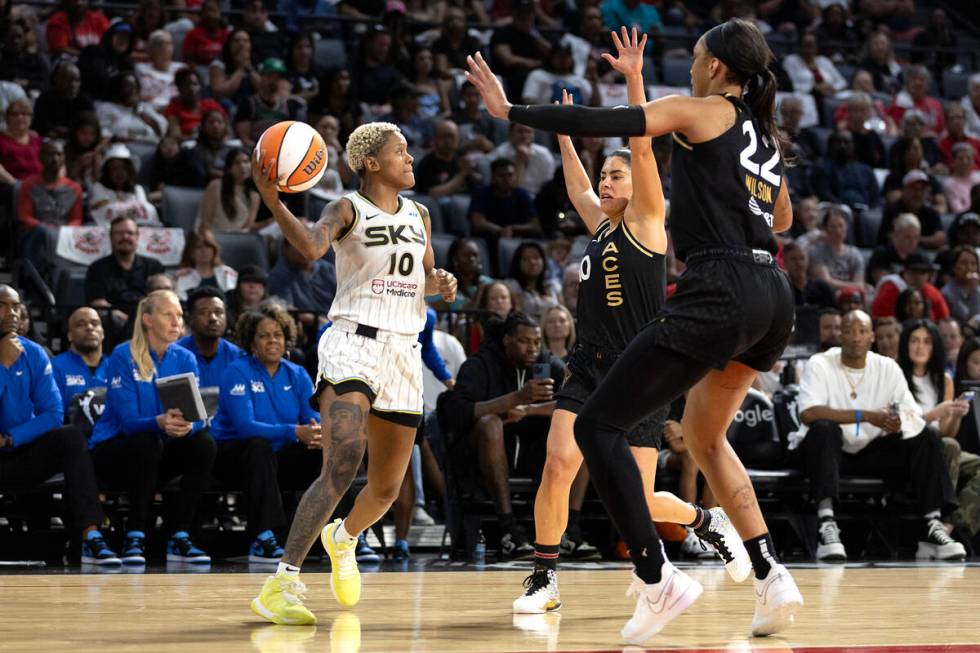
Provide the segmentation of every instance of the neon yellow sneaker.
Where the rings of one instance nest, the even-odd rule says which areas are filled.
[[[339,604],[345,607],[352,607],[358,603],[361,591],[361,582],[355,554],[357,543],[356,538],[345,544],[340,544],[335,541],[334,534],[342,522],[339,518],[322,529],[321,540],[331,562],[331,573],[330,582],[333,593]]]
[[[315,615],[302,604],[306,587],[298,578],[294,578],[284,575],[275,575],[267,578],[258,596],[251,601],[251,608],[254,613],[278,625],[311,625],[317,622]]]

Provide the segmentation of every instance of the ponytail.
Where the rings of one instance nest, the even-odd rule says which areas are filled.
[[[172,299],[175,303],[179,303],[179,298],[172,290],[158,290],[150,293],[139,302],[135,315],[133,336],[129,345],[131,355],[135,364],[141,380],[150,381],[157,370],[150,354],[149,344],[143,320],[144,315],[153,313],[159,300],[164,297]]]
[[[785,163],[792,151],[791,143],[782,133],[779,129],[776,120],[776,97],[777,83],[774,73],[767,68],[760,73],[749,77],[744,88],[744,100],[756,119],[761,136],[771,144],[778,148]]]

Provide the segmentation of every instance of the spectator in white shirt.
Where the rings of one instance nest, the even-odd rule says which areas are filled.
[[[122,72],[110,81],[110,102],[95,102],[96,111],[100,124],[107,135],[117,140],[157,143],[167,131],[167,120],[149,104],[140,100],[140,84],[134,72]]]
[[[968,136],[975,138],[980,138],[980,72],[971,76],[969,80],[968,90],[968,94],[961,98],[960,103],[963,107],[966,113],[967,121],[967,127],[966,132]]]
[[[150,61],[137,63],[135,67],[141,90],[141,99],[151,104],[158,112],[162,113],[169,103],[177,94],[177,90],[174,77],[176,72],[185,64],[173,61],[174,47],[173,38],[167,30],[159,29],[150,34],[147,44],[147,51]]]
[[[534,69],[526,79],[522,93],[523,101],[530,104],[547,104],[560,101],[562,97],[562,90],[567,90],[576,104],[596,104],[593,100],[599,99],[596,90],[588,80],[574,72],[574,63],[571,45],[560,41],[552,49],[548,56],[545,68]]]
[[[123,143],[116,143],[107,148],[102,165],[102,172],[99,179],[92,187],[88,199],[91,215],[96,224],[108,226],[117,218],[122,217],[130,218],[139,225],[160,226],[157,210],[149,201],[143,187],[136,183],[136,169],[129,149]]]
[[[500,145],[488,155],[491,161],[502,158],[514,161],[518,180],[518,185],[536,196],[542,187],[554,177],[557,165],[554,155],[545,147],[534,142],[534,129],[511,121],[509,129],[508,141]]]
[[[975,150],[969,142],[960,142],[952,145],[952,162],[950,174],[943,180],[943,188],[950,212],[959,213],[969,210],[971,203],[971,191],[974,186],[980,184],[980,170],[974,170]]]
[[[793,85],[793,90],[797,93],[809,93],[816,92],[825,97],[833,97],[836,92],[844,90],[847,86],[847,82],[830,59],[818,54],[819,48],[816,36],[811,33],[803,35],[800,41],[799,54],[789,54],[783,61],[783,66]]]

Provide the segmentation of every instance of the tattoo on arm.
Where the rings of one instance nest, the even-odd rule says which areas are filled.
[[[325,254],[330,245],[341,235],[348,226],[348,222],[345,214],[350,212],[340,200],[327,205],[320,218],[310,230],[311,239],[316,250]]]

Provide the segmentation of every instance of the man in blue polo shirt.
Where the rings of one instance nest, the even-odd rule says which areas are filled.
[[[219,387],[225,370],[244,354],[238,347],[222,337],[226,333],[227,325],[226,309],[223,295],[219,289],[209,286],[201,286],[189,293],[187,303],[189,317],[188,324],[191,334],[180,339],[176,343],[194,354],[198,364],[201,387]]]
[[[90,307],[82,307],[75,310],[69,318],[68,331],[69,350],[55,357],[52,361],[54,379],[60,392],[65,413],[67,414],[73,397],[94,388],[106,386],[106,370],[109,358],[103,355],[104,330],[98,313]]]
[[[64,412],[60,393],[54,380],[51,362],[40,346],[18,335],[20,297],[16,290],[6,285],[0,285],[0,483],[21,486],[42,483],[58,472],[64,472],[66,495],[73,525],[82,531],[82,562],[103,565],[120,565],[120,559],[109,549],[97,528],[103,520],[92,463],[84,434],[76,428],[62,426]]]

